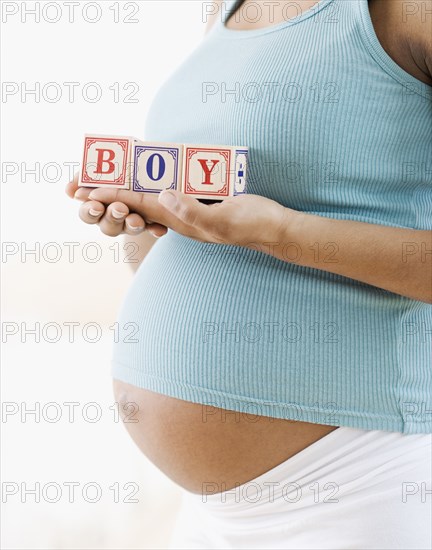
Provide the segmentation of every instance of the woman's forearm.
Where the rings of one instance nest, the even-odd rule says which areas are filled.
[[[276,243],[267,243],[265,252],[285,261],[341,275],[417,300],[432,304],[432,231],[398,228],[354,221],[333,219],[299,212],[298,215],[292,216],[292,211],[287,209],[286,223],[280,225],[276,232]]]
[[[432,304],[432,231],[392,227],[362,222],[329,218],[290,209],[271,199],[259,195],[247,194],[227,199],[218,204],[205,205],[194,198],[178,191],[165,190],[156,197],[150,197],[143,202],[140,194],[125,190],[95,189],[90,194],[89,199],[111,205],[115,201],[122,202],[145,219],[150,219],[183,235],[200,241],[236,245],[259,250],[285,261],[341,275],[414,299]]]

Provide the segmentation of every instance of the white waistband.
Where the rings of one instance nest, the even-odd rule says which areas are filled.
[[[282,498],[294,508],[306,507],[315,502],[317,497],[316,492],[325,490],[328,497],[328,502],[348,498],[353,492],[367,491],[381,483],[418,483],[430,481],[432,460],[432,434],[406,434],[376,430],[364,430],[345,427],[340,427],[277,466],[257,477],[232,489],[212,494],[207,494],[217,489],[210,479],[203,486],[203,495],[191,494],[191,498],[206,503],[207,507],[219,512],[230,513],[256,506]],[[411,479],[411,474],[415,477],[425,479]]]

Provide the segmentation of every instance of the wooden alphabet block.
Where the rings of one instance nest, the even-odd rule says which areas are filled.
[[[180,190],[184,193],[200,199],[223,200],[230,197],[246,193],[246,178],[248,147],[213,145],[198,145],[186,144],[184,148],[183,170],[182,185]]]
[[[141,141],[133,137],[94,135],[85,134],[83,161],[79,179],[79,187],[105,187],[125,189],[143,193],[158,193],[166,189],[178,190],[201,200],[218,201],[247,192],[246,175],[248,160],[248,148],[238,146],[202,145]]]
[[[144,142],[139,142],[133,145],[133,155],[132,155],[134,166],[133,170],[132,187],[133,191],[148,193],[159,193],[163,190],[167,189],[180,190],[182,174],[183,152],[183,145],[170,143]]]
[[[80,174],[79,187],[105,187],[126,189],[130,189],[133,164],[132,155],[133,145],[139,141],[132,137],[115,137],[100,135],[85,135],[84,151],[82,167]]]
[[[234,187],[233,196],[239,195],[247,193],[247,188],[246,175],[248,159],[248,147],[236,147],[235,150],[234,178]]]

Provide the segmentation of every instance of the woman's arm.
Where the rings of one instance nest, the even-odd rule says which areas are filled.
[[[287,262],[318,269],[347,277],[414,299],[432,304],[432,231],[401,228],[348,220],[340,220],[318,216],[293,210],[265,197],[248,194],[226,199],[222,203],[206,205],[188,195],[175,191],[164,191],[156,197],[150,197],[145,200],[138,194],[121,190],[94,189],[89,198],[107,205],[117,200],[127,204],[130,209],[161,224],[183,235],[203,242],[236,245],[257,250]]]
[[[262,250],[282,260],[348,277],[410,298],[432,304],[432,231],[398,228],[348,220],[339,220],[308,214],[298,213],[294,216],[290,215],[290,210],[286,208],[285,223],[280,223],[275,245],[267,245],[267,250]]]
[[[338,220],[295,211],[264,197],[253,195],[245,195],[225,200],[222,204],[204,205],[191,197],[178,192],[164,191],[157,197],[151,197],[143,201],[141,196],[127,191],[99,189],[91,191],[91,199],[110,206],[114,201],[123,202],[133,211],[181,234],[200,241],[238,245],[249,248],[257,248],[282,260],[351,278],[406,297],[432,304],[432,231],[401,228],[348,220]],[[418,16],[410,24],[410,49],[425,73],[432,77],[432,43],[428,26]],[[214,14],[208,24],[209,29],[220,13]],[[170,205],[165,200],[171,196],[175,201]],[[432,7],[432,0],[426,0],[425,5]]]

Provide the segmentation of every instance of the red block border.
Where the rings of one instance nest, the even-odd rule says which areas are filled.
[[[105,138],[98,138],[86,137],[84,147],[84,155],[81,179],[82,183],[115,185],[126,185],[126,170],[128,161],[129,147],[129,140],[125,139]],[[121,173],[117,179],[113,181],[101,180],[96,180],[89,177],[86,170],[87,162],[87,156],[89,147],[97,142],[107,142],[119,144],[125,152],[124,156],[124,160]]]
[[[215,197],[220,196],[229,196],[229,191],[231,172],[230,168],[231,166],[231,149],[209,148],[198,148],[186,147],[185,152],[186,161],[185,180],[185,185],[184,194],[191,194],[206,195]],[[194,154],[197,152],[217,152],[222,154],[225,158],[227,162],[227,176],[225,186],[218,192],[206,192],[193,188],[189,181],[189,175],[190,153]]]

